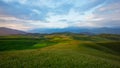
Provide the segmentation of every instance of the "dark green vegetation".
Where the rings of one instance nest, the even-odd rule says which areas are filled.
[[[48,40],[35,39],[21,38],[7,38],[5,39],[4,37],[4,40],[0,40],[0,51],[4,51],[17,50],[31,49],[34,49],[43,47],[55,44],[55,42],[51,42]]]
[[[30,41],[24,40],[0,40],[0,51],[13,50],[22,50],[20,49],[24,50],[22,49],[28,49],[32,48],[33,45],[37,43],[36,42],[31,40]]]
[[[120,68],[120,36],[118,35],[104,34],[91,36],[82,34],[64,33],[59,34],[59,33],[57,34],[51,34],[45,35],[35,34],[23,35],[5,36],[1,36],[0,39],[0,68]]]

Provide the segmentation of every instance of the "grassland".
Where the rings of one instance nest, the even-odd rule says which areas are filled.
[[[120,68],[120,41],[119,39],[120,37],[116,35],[96,35],[92,36],[76,34],[49,34],[51,35],[33,36],[35,35],[29,36],[10,36],[0,37],[0,68]]]

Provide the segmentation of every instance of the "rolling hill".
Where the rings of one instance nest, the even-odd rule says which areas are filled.
[[[68,34],[60,33],[62,34],[57,33],[59,34],[49,34],[38,36],[40,35],[35,35],[34,37],[29,39],[24,36],[23,34],[23,38],[21,34],[20,38],[18,35],[15,39],[14,35],[8,36],[1,36],[2,39],[0,39],[0,68],[120,68],[120,46],[120,42],[119,35],[112,35],[107,34],[97,35],[92,36],[80,34],[76,34],[70,33],[72,34]],[[31,34],[30,38],[32,36]],[[37,36],[37,40],[36,38]],[[113,38],[114,37],[116,38]]]
[[[8,35],[17,34],[26,34],[26,32],[14,29],[7,28],[3,27],[0,27],[0,36]]]

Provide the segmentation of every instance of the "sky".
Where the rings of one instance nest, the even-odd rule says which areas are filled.
[[[33,30],[31,29],[44,28],[42,29],[46,28],[51,29],[55,28],[59,29],[71,27],[88,28],[93,28],[110,27],[120,27],[120,8],[119,3],[120,5],[120,0],[0,0],[0,27],[4,27],[16,29],[26,31]]]

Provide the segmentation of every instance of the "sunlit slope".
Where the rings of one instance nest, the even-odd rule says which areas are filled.
[[[120,58],[119,54],[120,54],[118,50],[115,49],[117,48],[112,47],[112,45],[113,45],[117,46],[118,49],[119,45],[120,42],[116,41],[118,42],[113,41],[113,43],[109,40],[107,40],[103,42],[102,39],[100,42],[100,40],[96,42],[94,41],[77,40],[72,37],[73,36],[59,35],[61,36],[55,35],[48,35],[44,37],[50,41],[46,43],[49,44],[49,42],[53,42],[56,44],[51,44],[47,46],[45,46],[46,44],[45,42],[44,45],[42,41],[42,45],[40,42],[33,45],[34,47],[36,46],[41,48],[26,50],[8,51],[4,51],[0,52],[0,67],[5,68],[120,68]],[[110,45],[111,45],[111,46],[107,46]]]

